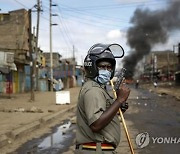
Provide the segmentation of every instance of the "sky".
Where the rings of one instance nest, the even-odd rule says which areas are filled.
[[[143,10],[148,8],[153,11],[164,9],[166,8],[168,4],[176,0],[109,0],[68,0],[52,0],[52,3],[58,5],[52,7],[52,14],[56,14],[59,16],[52,16],[52,23],[59,24],[56,26],[52,26],[52,48],[53,52],[59,52],[62,56],[62,58],[68,58],[73,56],[73,47],[74,45],[75,56],[79,65],[82,65],[84,59],[87,53],[89,48],[93,45],[97,43],[118,43],[123,47],[125,51],[125,56],[131,53],[131,49],[127,42],[127,37],[126,35],[129,28],[133,26],[130,21],[134,14],[134,11],[138,8]],[[40,15],[39,41],[38,46],[45,52],[49,52],[49,0],[41,0],[41,9],[43,10]],[[6,13],[13,10],[25,8],[26,9],[31,9],[35,10],[34,6],[37,2],[37,0],[0,0],[0,13]],[[165,50],[172,49],[174,45],[178,44],[180,38],[180,32],[178,31],[173,33],[172,32],[168,40],[165,44],[158,43],[152,48],[155,50]],[[32,27],[36,25],[36,18],[37,20],[36,12],[33,12],[32,17]]]

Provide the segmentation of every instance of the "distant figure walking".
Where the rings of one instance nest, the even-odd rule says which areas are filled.
[[[135,87],[137,90],[139,86],[139,80],[136,80]]]
[[[153,84],[155,89],[157,86],[157,81],[156,82],[155,80]]]

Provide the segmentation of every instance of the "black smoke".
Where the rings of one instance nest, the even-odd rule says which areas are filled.
[[[131,19],[132,27],[128,29],[127,35],[128,43],[130,46],[132,50],[131,54],[125,57],[123,60],[124,67],[128,70],[128,77],[133,77],[137,63],[146,55],[151,51],[151,49],[155,44],[160,43],[165,44],[168,39],[172,31],[180,29],[180,1],[176,1],[172,0],[168,2],[169,6],[167,8],[160,10],[152,11],[148,9],[136,9],[134,13],[134,15]]]

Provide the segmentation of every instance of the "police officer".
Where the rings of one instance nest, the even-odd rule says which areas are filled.
[[[84,61],[85,75],[87,80],[82,87],[79,94],[77,109],[77,120],[76,143],[76,147],[75,154],[112,154],[116,153],[115,150],[118,145],[120,141],[120,122],[118,118],[117,111],[118,113],[119,108],[123,107],[123,112],[128,108],[127,104],[124,105],[129,95],[130,91],[127,87],[123,86],[117,91],[117,99],[114,100],[109,94],[106,89],[106,84],[113,78],[115,70],[116,62],[109,45],[97,44],[91,47]]]

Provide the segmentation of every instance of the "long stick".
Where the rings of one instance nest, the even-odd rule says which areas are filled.
[[[134,154],[134,152],[131,142],[127,128],[124,117],[120,108],[119,111],[122,122],[125,132],[128,142],[131,152],[131,154]],[[113,80],[110,81],[113,91],[115,99],[116,97],[117,99],[117,95],[115,90],[114,89],[114,85],[112,81]]]

